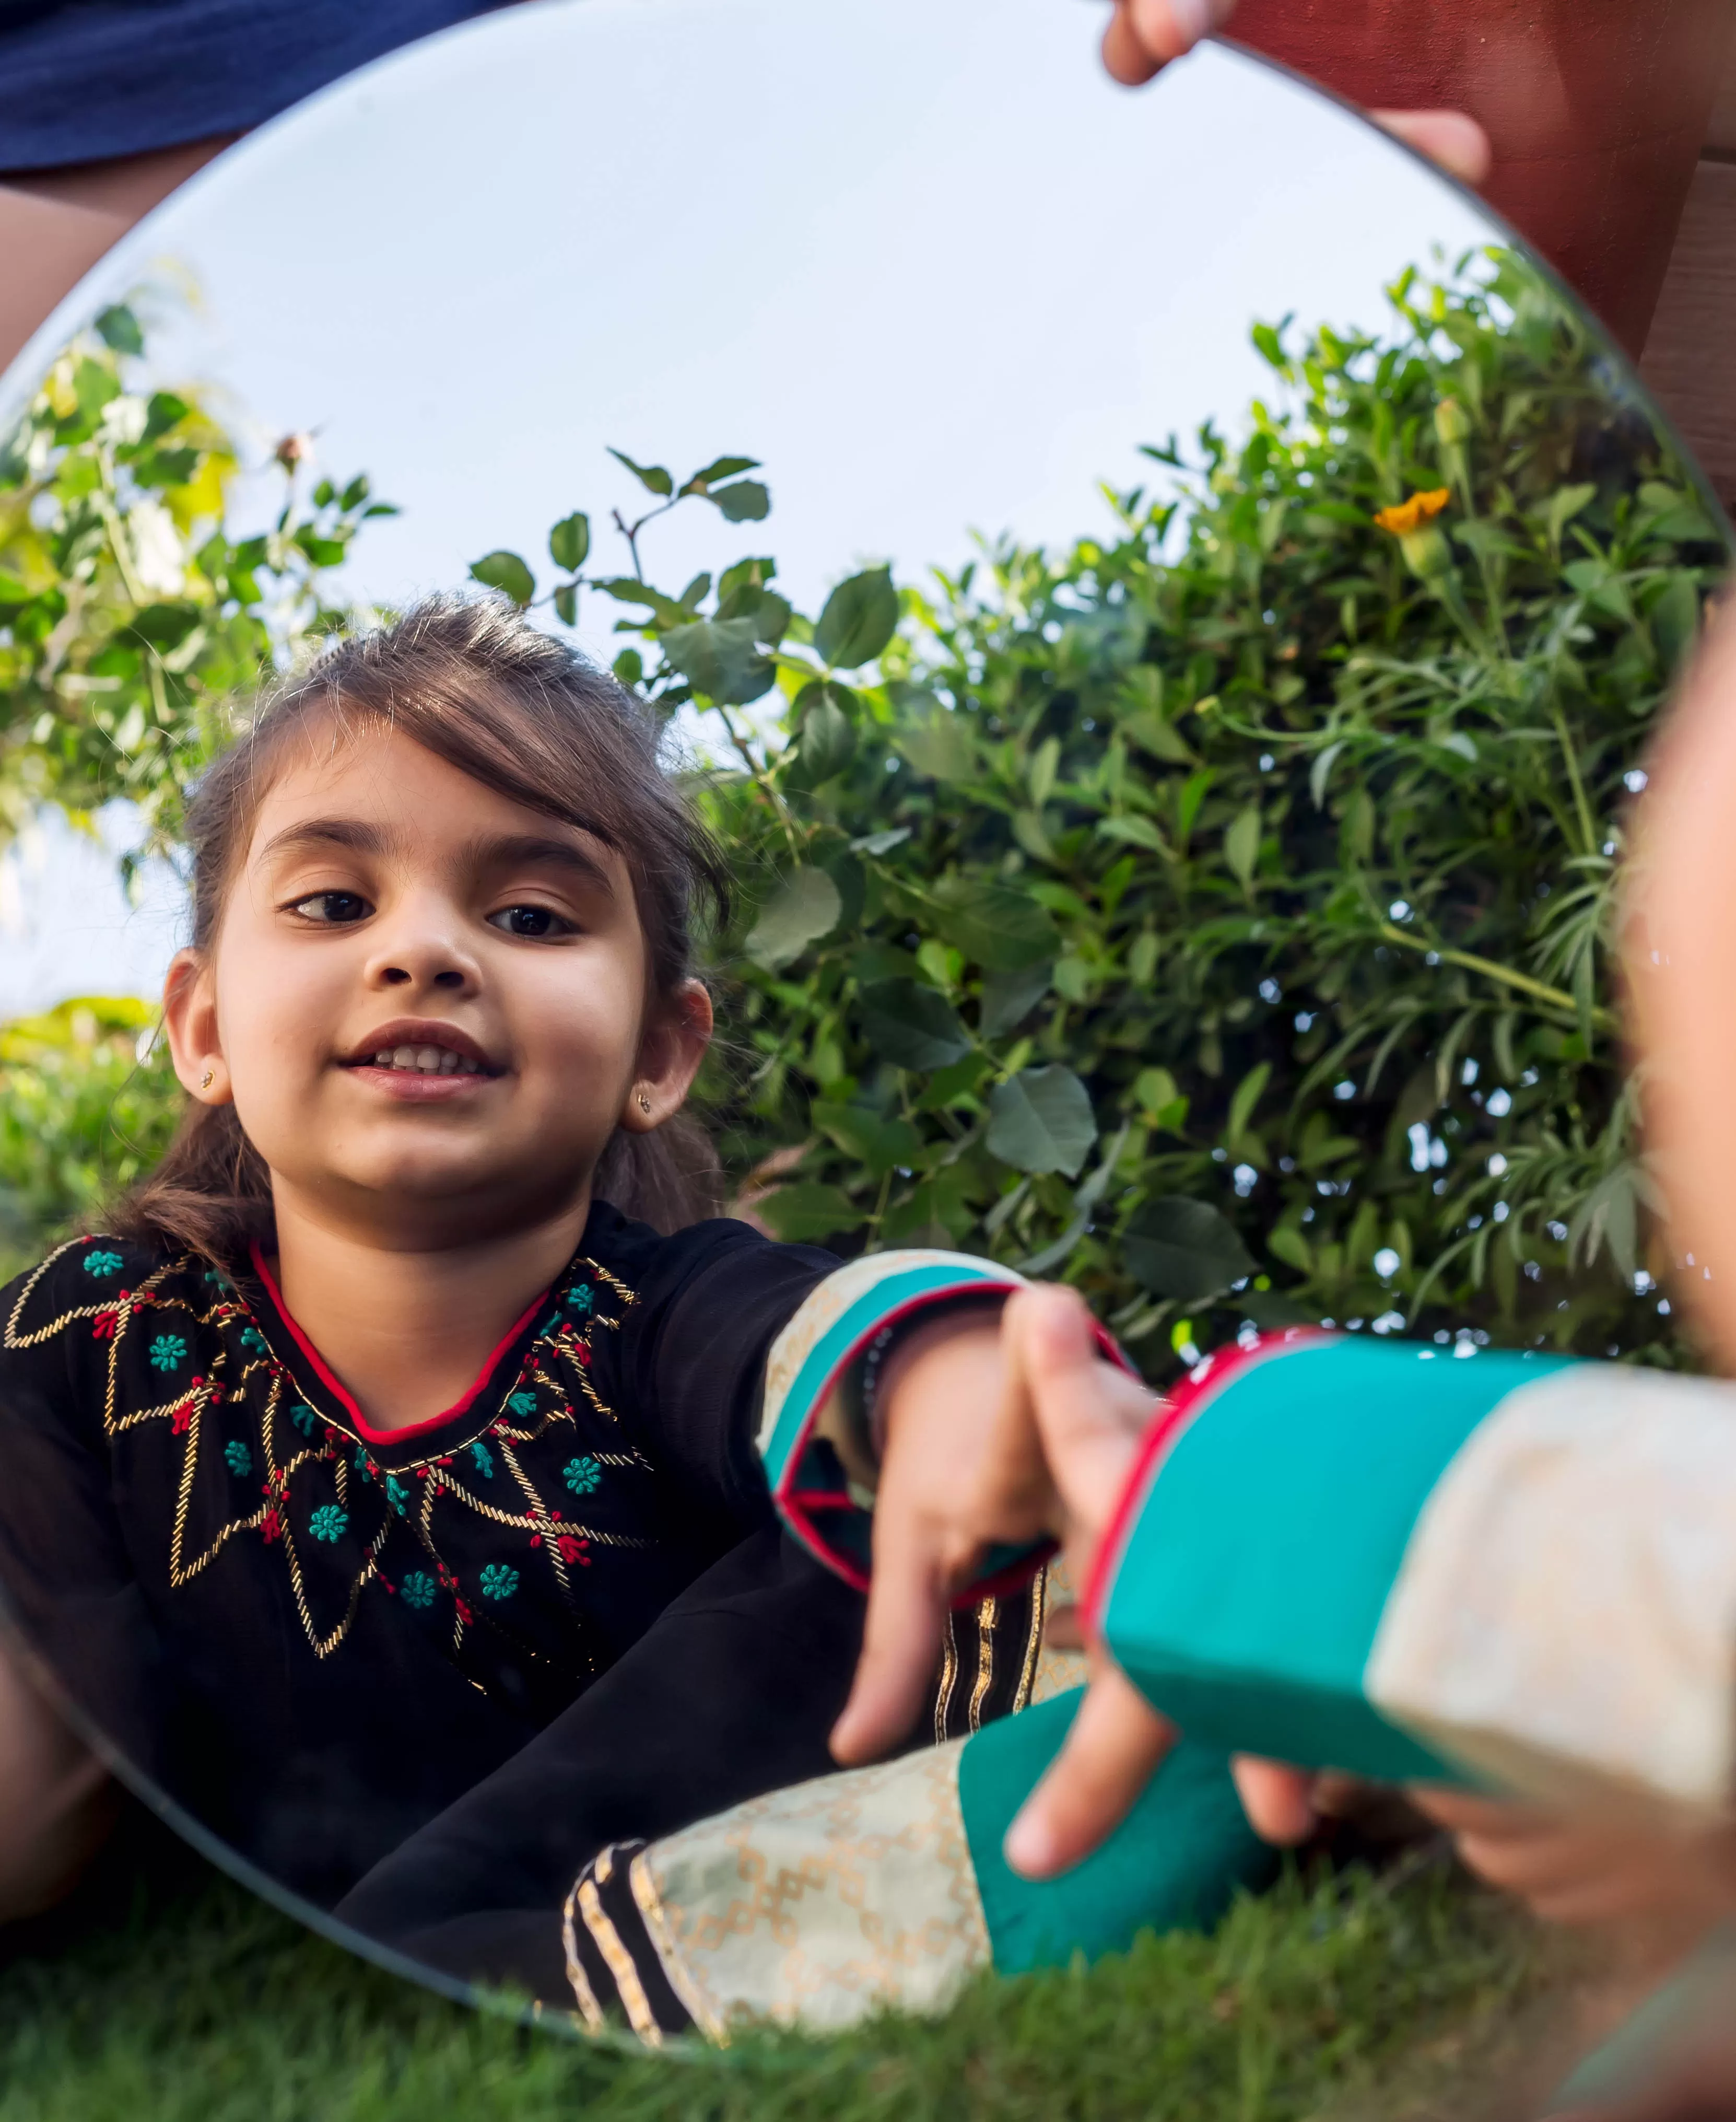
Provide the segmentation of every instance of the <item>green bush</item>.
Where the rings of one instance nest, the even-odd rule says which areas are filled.
[[[1632,1111],[1616,1049],[1607,951],[1623,806],[1650,722],[1726,555],[1691,481],[1597,342],[1517,260],[1496,254],[1437,285],[1407,274],[1378,337],[1256,330],[1273,383],[1234,441],[1208,427],[1192,452],[1153,447],[1155,489],[1113,495],[1114,532],[1052,555],[1007,545],[920,590],[873,569],[840,585],[811,623],[777,594],[773,560],[750,557],[670,593],[642,573],[653,516],[708,502],[731,525],[763,520],[771,500],[749,458],[721,458],[688,479],[629,462],[648,495],[620,577],[590,573],[590,523],[576,512],[550,533],[551,590],[518,554],[491,552],[477,578],[570,624],[607,597],[628,641],[615,666],[660,707],[715,708],[733,764],[704,777],[702,797],[739,864],[745,913],[717,947],[724,1040],[699,1093],[731,1168],[774,1228],[851,1249],[934,1241],[990,1253],[1079,1283],[1155,1374],[1245,1325],[1308,1318],[1677,1360],[1672,1320],[1652,1287]],[[123,783],[89,745],[82,782],[30,767],[43,795],[88,804]],[[80,711],[54,697],[26,762],[73,755]],[[153,772],[174,777],[197,755],[191,696],[158,750]],[[245,582],[211,573],[216,622],[264,625]],[[353,530],[362,487],[324,500]],[[175,675],[145,639],[141,684]],[[73,427],[58,463],[94,446]]]
[[[180,1096],[162,1043],[140,1059],[158,1013],[152,1005],[132,998],[92,998],[66,1003],[47,1014],[0,1029],[0,1283],[32,1264],[47,1238],[86,1222],[105,1194],[132,1180],[160,1157],[172,1129]]]
[[[811,626],[775,595],[769,559],[663,595],[636,578],[597,581],[649,649],[653,698],[716,704],[741,764],[707,798],[749,886],[750,918],[729,946],[722,1022],[737,1044],[702,1093],[734,1166],[776,1184],[758,1209],[782,1233],[857,1247],[936,1241],[1076,1280],[1153,1370],[1241,1326],[1311,1318],[1675,1360],[1673,1327],[1643,1246],[1644,1189],[1609,995],[1610,902],[1636,758],[1726,555],[1692,483],[1602,348],[1527,269],[1500,255],[1437,285],[1405,275],[1380,337],[1255,331],[1274,382],[1235,442],[1208,427],[1192,457],[1154,447],[1164,487],[1113,495],[1117,530],[1054,556],[1010,545],[900,598],[883,570],[843,583]],[[782,718],[767,737],[741,712],[777,687]],[[659,509],[694,488],[642,470]]]

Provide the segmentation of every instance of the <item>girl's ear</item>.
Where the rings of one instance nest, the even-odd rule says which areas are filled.
[[[232,1102],[233,1096],[218,1035],[214,983],[208,956],[198,951],[184,948],[174,956],[166,979],[163,1003],[164,1022],[175,1073],[184,1090],[203,1103],[212,1106]]]
[[[646,1133],[671,1117],[684,1103],[710,1042],[714,1017],[708,992],[698,979],[687,979],[660,1005],[641,1044],[636,1075],[630,1085],[619,1124],[631,1132]]]

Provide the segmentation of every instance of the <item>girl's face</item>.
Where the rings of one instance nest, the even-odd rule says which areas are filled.
[[[685,1096],[710,1033],[710,1005],[696,982],[648,1018],[646,951],[628,872],[619,854],[590,834],[515,804],[396,732],[371,727],[292,760],[264,798],[209,956],[183,951],[170,969],[165,1009],[178,1075],[195,1097],[233,1103],[282,1199],[287,1188],[312,1216],[405,1249],[431,1250],[525,1229],[583,1206],[596,1161],[617,1124],[643,1131],[670,1116]]]

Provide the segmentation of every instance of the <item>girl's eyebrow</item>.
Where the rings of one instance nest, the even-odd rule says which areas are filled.
[[[604,860],[577,840],[552,834],[518,834],[483,836],[467,843],[460,856],[464,865],[479,870],[530,867],[557,867],[575,873],[586,883],[613,898],[615,885]],[[332,817],[300,820],[274,834],[262,848],[257,858],[263,865],[287,854],[334,848],[366,854],[390,854],[394,837],[375,824],[355,818]]]
[[[467,861],[480,870],[531,867],[554,867],[567,869],[609,896],[614,896],[614,882],[604,860],[576,840],[558,836],[530,834],[490,836],[473,841],[465,850]]]
[[[362,820],[334,817],[301,820],[275,834],[261,848],[256,859],[263,864],[286,853],[335,848],[352,852],[377,854],[388,852],[388,836],[378,827]]]

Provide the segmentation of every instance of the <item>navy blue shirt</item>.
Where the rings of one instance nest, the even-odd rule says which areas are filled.
[[[0,0],[0,172],[24,172],[160,148],[252,128],[341,76],[405,44],[492,9],[500,0]]]

